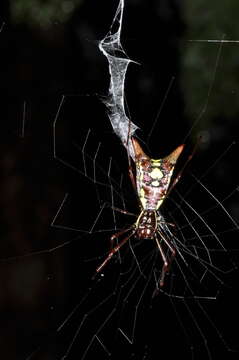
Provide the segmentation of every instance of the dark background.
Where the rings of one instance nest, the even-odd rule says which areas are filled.
[[[95,149],[99,141],[103,143],[103,151],[99,156],[99,165],[108,170],[107,160],[112,154],[122,173],[127,174],[127,159],[119,141],[112,132],[105,109],[98,96],[106,93],[109,81],[107,61],[98,50],[97,42],[108,32],[118,1],[78,1],[20,2],[2,0],[0,7],[2,30],[0,34],[0,118],[1,184],[0,207],[1,218],[0,307],[0,353],[2,359],[26,359],[39,345],[42,349],[32,359],[60,359],[63,353],[62,344],[69,344],[80,322],[81,316],[71,319],[72,329],[57,337],[56,329],[86,292],[97,261],[87,266],[79,259],[88,256],[90,236],[83,237],[84,243],[78,244],[82,237],[76,232],[50,226],[66,193],[70,194],[64,210],[57,218],[57,225],[88,230],[99,210],[94,184],[86,177],[70,168],[67,163],[82,171],[82,150],[88,129],[92,130],[93,138],[87,144],[86,153],[94,157],[90,145]],[[127,0],[123,25],[122,43],[129,56],[142,65],[130,64],[126,84],[127,106],[133,121],[142,129],[139,134],[154,158],[166,155],[186,139],[187,148],[184,156],[185,160],[199,134],[203,137],[189,170],[199,176],[216,163],[206,180],[206,184],[221,201],[238,185],[237,165],[238,113],[238,47],[234,44],[226,45],[188,42],[188,39],[211,38],[222,39],[224,31],[229,39],[237,35],[237,21],[234,22],[233,35],[219,9],[209,8],[201,1],[197,8],[176,0],[140,1]],[[146,344],[151,344],[155,357],[144,347],[134,358],[159,358],[161,354],[187,348],[179,329],[174,328],[175,316],[167,315],[167,300],[160,303],[154,302],[153,306],[160,310],[156,318],[150,313],[148,317],[148,335],[144,337],[143,325],[139,337],[143,336]],[[237,343],[237,337],[228,324],[228,319],[237,318],[237,274],[233,273],[223,294],[213,311],[221,317],[223,310],[232,344]],[[234,218],[238,220],[238,199],[236,191],[225,205]],[[152,331],[155,321],[161,332],[166,322],[169,343],[160,344],[156,330]],[[56,125],[56,148],[54,147],[53,124],[63,96],[64,100]],[[112,228],[111,218],[106,216],[99,228]],[[237,249],[237,232],[232,233],[229,247]],[[196,192],[192,194],[194,203],[207,206]],[[229,15],[234,12],[236,4],[226,9]],[[165,95],[173,77],[175,78],[165,101]],[[55,148],[59,159],[65,160],[66,166],[54,157]],[[128,358],[132,351],[127,348],[123,358]],[[49,252],[65,242],[70,244]],[[226,359],[237,355],[227,352]],[[148,137],[156,118],[152,136]],[[215,347],[214,355],[221,351]],[[210,221],[217,222],[216,215]],[[74,350],[68,358],[74,358]],[[131,193],[129,187],[124,195]]]

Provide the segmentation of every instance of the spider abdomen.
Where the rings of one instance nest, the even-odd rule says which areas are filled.
[[[137,172],[137,177],[136,181],[138,194],[142,205],[144,209],[149,210],[157,210],[162,203],[166,195],[170,180],[172,172],[172,170],[166,169],[164,165],[160,160],[158,161],[150,159],[146,165],[146,161],[142,164],[137,164],[136,170]]]
[[[154,211],[158,210],[167,195],[168,190],[170,183],[172,174],[177,160],[179,156],[183,149],[183,145],[181,145],[177,148],[169,155],[162,159],[152,159],[144,153],[141,147],[135,138],[132,138],[135,154],[136,180],[136,184],[138,196],[142,205],[143,209],[150,211]]]

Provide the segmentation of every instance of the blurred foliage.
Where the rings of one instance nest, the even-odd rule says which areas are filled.
[[[220,1],[212,0],[209,2],[202,0],[193,1],[185,0],[184,7],[184,14],[187,27],[184,40],[184,45],[182,48],[182,87],[185,97],[186,109],[186,114],[194,121],[206,105],[206,112],[203,118],[202,126],[209,127],[216,118],[222,121],[233,120],[239,112],[239,44],[233,43],[207,42],[207,40],[239,40],[239,28],[237,18],[239,11],[239,2],[236,0],[226,0]],[[207,97],[211,86],[210,98]],[[206,40],[204,42],[198,42],[194,40]]]
[[[31,26],[35,27],[48,28],[58,22],[63,23],[67,21],[74,11],[76,7],[80,4],[82,0],[11,0],[11,15],[13,23],[26,23]]]

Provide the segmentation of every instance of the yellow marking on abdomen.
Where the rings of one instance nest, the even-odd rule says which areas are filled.
[[[160,181],[156,180],[152,182],[151,185],[157,187],[158,187],[160,183],[158,182]]]
[[[163,173],[162,172],[159,168],[154,168],[156,169],[153,169],[149,175],[152,177],[150,178],[157,179],[161,179],[163,177]]]

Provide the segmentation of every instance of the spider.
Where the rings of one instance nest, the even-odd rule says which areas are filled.
[[[114,240],[120,237],[126,232],[131,231],[129,235],[122,239],[116,246],[112,247],[104,261],[100,264],[96,270],[96,274],[100,272],[118,250],[134,235],[140,239],[153,239],[156,243],[162,259],[163,263],[159,284],[163,287],[166,273],[169,271],[169,267],[176,254],[176,251],[168,235],[163,232],[162,227],[159,226],[160,222],[165,222],[158,213],[158,210],[169,193],[179,180],[182,172],[185,167],[187,162],[177,176],[170,185],[171,179],[175,165],[185,145],[178,146],[171,154],[164,158],[155,160],[146,155],[136,139],[131,137],[135,156],[135,165],[136,175],[135,177],[129,160],[129,174],[132,184],[136,191],[141,211],[135,223],[130,227],[114,234],[111,237],[111,244],[113,244]],[[164,242],[171,253],[171,255],[168,259],[162,246]],[[125,211],[119,209],[122,213],[128,213]]]

